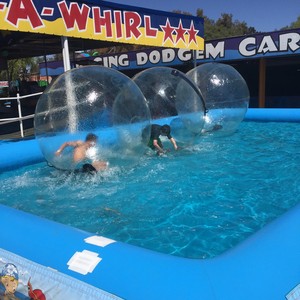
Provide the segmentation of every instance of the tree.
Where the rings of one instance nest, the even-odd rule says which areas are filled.
[[[237,20],[233,21],[233,17],[232,14],[223,13],[219,19],[215,21],[203,15],[203,10],[199,9],[197,11],[197,16],[204,18],[204,25],[205,31],[204,36],[205,40],[209,40],[229,37],[242,35],[251,34],[255,33],[256,31],[254,27],[248,27],[246,22],[242,22]]]
[[[300,15],[295,22],[293,22],[288,26],[282,28],[281,30],[290,29],[296,28],[300,28]]]
[[[8,61],[8,80],[10,81],[20,79],[24,79],[23,77],[29,72],[38,70],[37,69],[37,63],[35,58],[25,58],[21,59],[16,59]]]
[[[179,14],[188,15],[192,16],[192,14],[191,13],[179,10],[174,10],[171,12]]]

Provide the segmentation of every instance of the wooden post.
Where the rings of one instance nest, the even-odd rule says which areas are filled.
[[[264,108],[265,106],[265,100],[266,94],[265,96],[266,86],[266,63],[264,58],[261,58],[259,61],[259,85],[258,102],[259,108]]]

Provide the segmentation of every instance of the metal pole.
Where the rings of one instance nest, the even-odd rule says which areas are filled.
[[[197,67],[197,62],[196,55],[196,53],[197,55],[196,50],[192,50],[193,52],[193,60],[194,68]]]
[[[48,67],[47,60],[47,56],[48,55],[44,54],[44,59],[46,71],[47,84],[49,84],[49,80]]]
[[[20,129],[22,139],[24,136],[23,125],[22,114],[21,105],[20,96],[18,92],[17,95],[17,99],[18,111],[19,117]]]
[[[47,85],[49,85],[49,81],[48,68],[47,59],[47,55],[45,49],[45,41],[43,38],[43,45],[44,55],[44,59],[46,71]]]
[[[78,118],[76,110],[76,97],[75,93],[74,86],[72,86],[72,79],[70,74],[66,74],[65,80],[66,88],[66,92],[68,112],[68,118],[69,132],[73,133],[77,131],[77,126]],[[63,51],[63,55],[64,69],[65,72],[71,69],[69,52],[68,41],[67,37],[61,37]]]
[[[61,37],[62,49],[62,50],[64,66],[64,70],[65,72],[71,69],[70,58],[69,51],[68,38],[63,36]]]
[[[259,108],[265,108],[266,96],[266,62],[264,58],[261,58],[259,61],[259,96],[258,100]]]

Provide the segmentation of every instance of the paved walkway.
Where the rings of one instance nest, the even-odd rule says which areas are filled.
[[[12,133],[0,135],[0,140],[5,140],[18,139],[22,139],[20,130]],[[34,128],[24,129],[24,138],[33,137],[34,137]]]

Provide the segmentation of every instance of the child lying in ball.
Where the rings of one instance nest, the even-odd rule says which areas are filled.
[[[85,141],[77,140],[79,141],[71,141],[63,143],[60,148],[56,151],[55,155],[58,156],[62,154],[63,150],[67,147],[74,147],[73,156],[73,161],[77,166],[77,170],[78,168],[83,172],[96,172],[104,170],[107,168],[109,163],[105,161],[100,161],[91,159],[89,153],[96,145],[98,138],[95,134],[89,133],[86,137]]]

